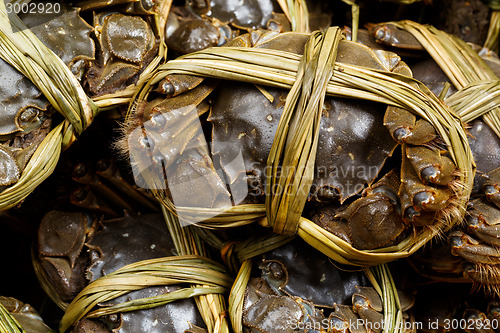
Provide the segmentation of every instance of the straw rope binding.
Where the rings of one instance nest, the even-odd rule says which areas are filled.
[[[13,14],[7,15],[5,4],[0,2],[0,57],[28,78],[43,94],[54,108],[64,116],[65,120],[54,128],[39,145],[36,151],[24,169],[19,180],[13,185],[8,187],[0,193],[0,211],[9,209],[19,204],[40,184],[54,171],[61,152],[70,146],[91,123],[95,116],[101,111],[110,109],[119,105],[128,104],[135,92],[135,85],[131,85],[124,90],[116,93],[98,97],[94,102],[86,94],[78,81],[67,66],[31,32],[17,16]],[[138,83],[145,81],[153,70],[164,60],[166,49],[164,38],[165,19],[160,18],[166,17],[170,7],[170,1],[158,1],[155,14],[156,32],[160,39],[160,47],[157,55],[141,74]]]
[[[434,127],[450,151],[451,158],[461,172],[454,188],[456,198],[448,215],[440,217],[438,224],[408,237],[395,246],[364,251],[353,248],[350,244],[299,215],[302,209],[297,203],[305,200],[295,197],[296,202],[287,214],[280,210],[292,203],[292,197],[266,197],[266,204],[239,205],[223,209],[174,206],[164,191],[153,190],[165,208],[181,217],[184,224],[194,219],[198,226],[210,228],[232,227],[258,221],[265,226],[275,224],[275,230],[292,235],[294,231],[311,245],[341,263],[368,266],[374,265],[409,256],[436,235],[461,221],[465,212],[464,208],[470,194],[474,172],[472,156],[460,117],[433,94],[421,83],[408,76],[351,64],[335,62],[332,75],[324,75],[326,95],[370,100],[406,109],[429,121]],[[312,59],[314,52],[308,50],[304,57],[288,52],[271,49],[230,46],[221,48],[213,48],[180,57],[159,67],[148,83],[138,89],[131,111],[144,104],[153,86],[169,75],[181,74],[247,82],[260,85],[278,87],[292,90],[287,99],[288,104],[297,99],[296,91],[300,86],[302,71],[301,59]],[[297,127],[303,137],[295,141],[279,131],[274,145],[292,142],[308,142],[309,159],[313,160],[314,132],[313,113],[308,116],[307,127]],[[298,186],[302,181],[304,185],[310,180],[298,177],[294,181],[287,179],[285,188],[288,194],[306,191]],[[334,30],[330,30],[328,41],[323,43],[321,66],[325,70],[327,59],[326,50],[332,50]],[[309,44],[310,50],[320,50],[319,34],[312,34]],[[153,185],[149,188],[160,189],[162,180],[150,175],[146,181]],[[286,146],[289,152],[300,152],[306,146],[302,143],[296,146]],[[306,158],[299,165],[298,171],[307,172]],[[288,116],[285,111],[281,120],[285,129]],[[314,95],[317,100],[321,99],[319,84]],[[297,224],[283,225],[287,219],[294,220]],[[267,165],[279,163],[270,157]],[[312,81],[314,76],[309,73],[306,79]],[[274,146],[276,156],[282,156]],[[319,83],[321,75],[316,74]],[[283,180],[273,178],[277,182]]]

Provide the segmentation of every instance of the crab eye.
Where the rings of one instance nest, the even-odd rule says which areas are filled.
[[[75,167],[73,171],[74,175],[74,176],[79,178],[82,177],[87,174],[89,170],[88,169],[87,165],[84,163],[80,163],[76,166]]]
[[[355,294],[352,299],[353,307],[356,311],[360,311],[358,310],[363,309],[369,308],[370,304],[370,302],[365,297],[361,295]]]
[[[170,82],[166,80],[164,80],[164,81],[160,86],[158,89],[158,91],[164,94],[169,97],[173,95],[175,93],[175,89],[173,84]]]
[[[85,188],[81,187],[80,187],[76,189],[72,192],[73,197],[78,201],[82,201],[87,197],[89,193],[88,192]]]
[[[375,33],[375,38],[378,40],[384,41],[388,41],[389,39],[389,35],[388,35],[386,30],[385,27],[380,27],[382,28],[377,29]]]
[[[40,111],[37,109],[32,107],[28,107],[22,112],[20,116],[20,120],[24,122],[32,122],[36,121],[39,115]]]
[[[284,269],[283,265],[279,263],[273,262],[271,263],[270,263],[268,268],[271,275],[274,279],[278,280],[282,280],[285,276],[286,275]]]
[[[110,160],[106,159],[100,159],[97,163],[97,169],[100,171],[104,171],[110,168],[111,167],[111,163]]]
[[[142,0],[141,3],[144,9],[149,10],[154,6],[154,1],[152,0]]]

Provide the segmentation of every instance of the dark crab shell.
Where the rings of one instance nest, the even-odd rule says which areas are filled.
[[[75,8],[47,22],[32,27],[31,31],[68,66],[71,68],[75,63],[81,60],[88,62],[95,59],[95,46],[94,42],[90,37],[93,28],[79,16],[79,8]]]
[[[318,252],[300,239],[295,239],[287,244],[262,255],[258,265],[260,272],[256,270],[254,274],[261,277],[252,277],[246,287],[243,309],[243,324],[248,332],[280,333],[285,332],[345,332],[360,333],[370,331],[380,332],[383,319],[384,302],[374,288],[370,284],[363,271],[348,271],[336,266],[324,255]],[[414,306],[414,297],[398,289],[399,305],[403,314],[403,320],[409,325],[412,319],[406,313]]]
[[[319,201],[339,198],[341,202],[361,191],[366,184],[370,185],[377,177],[386,159],[391,156],[397,145],[383,125],[383,116],[386,106],[381,104],[367,101],[327,97],[325,103],[320,125],[319,140],[315,164],[316,170],[311,192]],[[267,160],[286,98],[286,91],[274,88],[265,88],[273,98],[272,102],[253,86],[247,83],[222,83],[214,100],[209,119],[213,125],[212,144],[212,153],[220,158],[222,167],[227,174],[231,183],[246,181],[250,182],[250,191],[262,191],[265,185],[265,171]],[[375,57],[361,47],[360,54],[353,54],[351,48],[354,44],[340,43],[337,60],[346,63],[360,63],[379,69],[388,69]],[[263,43],[259,47],[284,50],[297,53],[302,51],[302,35],[298,35],[294,42],[286,44],[287,34]],[[231,169],[231,162],[241,153],[245,163],[246,175]]]
[[[314,173],[309,195],[309,200],[337,204],[351,203],[355,196],[370,188],[381,178],[384,165],[399,144],[406,163],[401,167],[401,160],[393,159],[383,172],[393,169],[399,174],[389,196],[378,192],[340,218],[351,221],[355,215],[362,215],[343,239],[354,237],[352,229],[364,230],[355,242],[349,242],[351,246],[361,250],[373,249],[397,243],[410,234],[403,232],[410,223],[419,226],[433,224],[457,213],[458,208],[451,204],[456,194],[452,189],[456,168],[444,150],[408,148],[404,145],[424,145],[437,138],[432,124],[416,117],[412,112],[379,103],[335,97],[327,97],[321,111]],[[200,176],[210,174],[233,193],[228,204],[262,203],[264,195],[276,190],[268,187],[268,158],[286,101],[286,92],[276,88],[262,87],[236,82],[221,82],[210,97],[210,113],[206,119],[202,91],[206,81],[176,95],[174,84],[166,85],[166,77],[155,92],[171,91],[164,97],[138,105],[136,122],[130,122],[128,146],[132,162],[138,174],[158,168],[154,186],[167,190],[163,182],[182,184],[187,172],[175,174],[179,167],[173,164],[175,148],[171,148],[173,142],[179,142],[177,150],[184,164],[206,164],[205,173],[197,172]],[[341,40],[338,46],[336,62],[340,65],[356,65],[377,70],[411,76],[410,68],[394,53],[381,50],[373,50],[359,43]],[[234,39],[228,46],[260,47],[301,54],[309,34],[295,33],[263,33],[254,32]],[[214,204],[217,191],[195,191],[202,186],[184,186],[184,197],[190,198],[189,205],[178,204],[171,191],[166,191],[175,206],[207,208],[230,206]],[[187,156],[188,149],[181,151],[202,136],[193,134],[189,136],[186,129],[195,123],[199,123],[196,134],[204,131],[203,139],[210,142],[211,154],[203,147],[203,154]],[[419,140],[423,136],[424,141],[401,142],[394,133],[401,127]],[[176,124],[172,118],[182,112],[186,114],[186,125],[168,133]],[[408,220],[405,215],[410,205],[419,217],[418,224]],[[367,228],[385,230],[374,238]],[[428,162],[435,156],[444,167]],[[198,106],[198,121],[190,120],[197,116],[192,110]],[[206,206],[202,196],[213,198]],[[387,131],[388,118],[394,129]],[[382,225],[387,216],[393,221]],[[405,194],[407,198],[402,208],[402,198]],[[342,210],[330,212],[334,217]],[[411,129],[415,127],[419,132],[415,135]],[[199,222],[187,216],[191,223]],[[176,75],[171,75],[171,80],[175,82]],[[365,242],[366,237],[374,241]],[[444,211],[438,216],[437,211]]]
[[[268,0],[248,0],[238,1],[216,0],[210,0],[210,15],[224,22],[231,23],[236,26],[251,29],[265,28],[267,23],[272,16],[272,12],[275,10],[272,1]]]
[[[63,286],[55,289],[59,292],[67,290],[65,299],[69,301],[83,288],[86,282],[95,280],[126,265],[143,260],[175,255],[175,249],[162,216],[158,214],[131,216],[127,214],[122,218],[100,222],[100,228],[95,229],[96,224],[90,224],[83,213],[67,213],[54,211],[48,214],[42,222],[39,232],[39,259],[46,271],[50,282],[55,286]],[[186,299],[149,309],[121,313],[104,317],[97,320],[84,320],[76,324],[77,332],[90,332],[98,327],[103,332],[182,332],[192,325],[204,326],[193,299]],[[146,288],[129,293],[121,297],[99,305],[104,306],[121,303],[129,300],[165,294],[180,288],[179,285]],[[91,239],[83,243],[86,237]]]
[[[332,197],[338,195],[342,201],[361,191],[365,184],[371,184],[377,177],[387,157],[391,155],[397,145],[383,126],[384,105],[363,101],[355,101],[327,98],[323,116],[321,120],[318,149],[316,159],[316,168],[315,179],[312,186],[312,194],[321,197],[325,190],[332,192]],[[231,162],[241,153],[244,159],[247,174],[253,175],[249,190],[263,191],[265,182],[265,171],[269,154],[283,109],[286,92],[280,89],[265,88],[275,98],[272,103],[253,86],[243,83],[229,83],[221,85],[209,118],[213,125],[212,153],[220,157],[221,163],[232,183],[239,181],[247,181],[246,174],[237,174],[231,168]],[[324,195],[323,199],[328,200],[328,195]],[[238,96],[237,100],[232,96]]]
[[[200,16],[196,14],[192,10],[185,7],[173,6],[169,12],[166,26],[165,28],[166,40],[168,48],[180,54],[185,54],[198,51],[213,46],[221,46],[232,39],[236,33],[226,24],[220,21],[215,18],[211,18],[204,15]]]
[[[124,15],[119,13],[113,13],[109,15],[105,15],[100,38],[100,42],[104,55],[104,63],[106,64],[111,56],[130,62],[140,64],[144,59],[148,51],[154,47],[155,41],[155,37],[150,27],[141,17]]]
[[[22,131],[26,132],[38,128],[47,117],[45,112],[49,103],[32,83],[20,73],[0,58],[0,137]],[[30,16],[26,17],[30,30],[70,68],[80,61],[87,62],[93,60],[95,51],[94,43],[90,36],[92,29],[79,15],[79,9],[67,9],[64,5],[63,8],[68,11],[45,22],[41,22],[30,20]]]
[[[330,309],[336,304],[350,304],[352,295],[356,293],[359,286],[368,286],[369,282],[362,271],[349,272],[337,267],[326,257],[300,239],[295,239],[287,244],[262,255],[256,265],[260,269],[255,271],[256,277],[251,278],[245,292],[245,299],[243,309],[243,325],[252,332],[278,333],[283,332],[304,332],[304,326],[311,329],[306,332],[322,332],[328,328],[329,324],[321,309]]]
[[[51,331],[50,327],[45,324],[42,318],[36,310],[30,305],[22,302],[12,297],[8,297],[0,296],[0,303],[21,326],[24,332],[37,333],[45,333]]]
[[[302,298],[312,302],[316,305],[330,307],[333,303],[344,304],[349,302],[357,287],[370,285],[363,271],[347,271],[335,266],[329,258],[306,243],[301,239],[296,239],[291,242],[274,250],[268,252],[263,255],[259,267],[261,271],[261,277],[277,292]]]
[[[485,178],[481,175],[489,172],[500,166],[500,138],[492,131],[490,127],[480,120],[475,120],[470,125],[469,134],[470,132],[469,143],[476,163],[477,171],[474,179],[473,194],[479,193],[482,189]]]
[[[214,18],[228,24],[232,24],[238,28],[249,29],[265,29],[268,22],[273,16],[273,12],[276,10],[275,5],[271,0],[244,0],[240,1],[226,0],[200,0],[198,1],[186,1],[185,9],[195,15],[201,17],[207,17]]]
[[[25,77],[13,67],[0,58],[0,138],[23,131],[30,131],[39,127],[47,117],[45,114],[49,103],[42,95],[40,91]]]
[[[158,41],[150,25],[148,20],[140,16],[125,15],[121,13],[113,12],[102,12],[94,15],[94,32],[99,42],[99,53],[85,75],[84,81],[88,88],[91,94],[100,95],[111,93],[123,89],[129,84],[137,80],[137,76],[153,58],[158,49]]]
[[[91,264],[88,270],[91,281],[116,270],[128,264],[148,259],[175,255],[175,248],[170,238],[164,221],[161,215],[126,216],[122,219],[111,220],[102,223],[103,228],[93,238],[87,245],[91,250]],[[124,313],[120,315],[121,323],[112,332],[181,332],[189,328],[190,324],[202,326],[203,324],[193,300],[189,299],[146,310],[142,310]],[[111,301],[105,304],[115,304],[132,299],[142,298],[167,293],[180,288],[176,286],[165,286],[163,287],[153,287],[133,292]]]
[[[40,143],[50,131],[53,109],[37,87],[13,67],[0,58],[0,140],[5,141],[0,148],[0,186],[7,186],[17,182],[26,165]],[[79,15],[79,10],[62,5],[59,15],[45,15],[41,18],[35,18],[29,15],[21,15],[32,32],[69,67],[78,78],[90,61],[94,59],[94,42],[90,37],[91,27]]]

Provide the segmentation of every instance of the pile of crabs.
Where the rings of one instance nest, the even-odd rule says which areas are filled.
[[[181,74],[168,74],[150,86],[145,100],[135,104],[134,87],[145,88],[151,66],[212,47],[249,47],[285,51],[301,57],[310,34],[290,31],[296,28],[276,2],[268,0],[250,1],[196,0],[183,2],[114,0],[64,2],[57,13],[40,15],[18,14],[28,28],[65,63],[92,100],[118,99],[122,101],[100,112],[90,127],[61,155],[54,173],[18,206],[0,213],[2,257],[10,277],[0,287],[0,302],[26,332],[44,332],[60,327],[60,332],[211,332],[217,330],[207,322],[198,298],[190,297],[132,311],[78,318],[74,323],[59,325],[66,309],[87,286],[120,269],[141,261],[184,255],[170,221],[178,206],[181,223],[189,210],[230,212],[237,207],[264,206],[269,191],[269,159],[287,101],[288,89]],[[469,202],[460,206],[463,172],[455,163],[451,149],[433,124],[406,109],[366,100],[327,96],[322,104],[312,182],[301,215],[357,251],[371,252],[394,248],[413,235],[447,225],[411,257],[390,263],[398,307],[401,331],[495,332],[500,328],[500,133],[480,118],[463,124],[476,166]],[[338,263],[297,237],[284,237],[268,248],[252,240],[275,239],[271,232],[257,223],[209,229],[195,223],[186,227],[203,246],[203,256],[210,258],[230,281],[238,281],[240,264],[251,265],[242,297],[239,321],[222,312],[234,332],[383,332],[388,303],[365,268]],[[41,142],[62,119],[37,86],[0,57],[0,191],[4,191],[18,182]],[[444,101],[457,90],[415,37],[391,24],[369,24],[354,37],[350,28],[344,27],[337,51],[337,62],[416,78]],[[399,4],[359,1],[362,23],[409,19],[430,23],[473,44],[483,44],[491,16],[498,14],[481,1],[453,2],[436,0],[432,3]],[[310,31],[351,24],[351,7],[340,1],[330,4],[308,2]],[[187,276],[186,283],[146,286],[94,306],[101,311],[121,303],[179,292],[191,282]],[[500,77],[500,60],[495,52],[477,47],[486,64]],[[262,248],[254,257],[243,260],[245,248]],[[226,287],[220,298],[231,304],[234,291]],[[448,14],[428,14],[433,9],[449,9]],[[464,217],[448,225],[457,216]]]

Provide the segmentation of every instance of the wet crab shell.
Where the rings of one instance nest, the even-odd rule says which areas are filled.
[[[320,306],[330,306],[334,303],[344,304],[348,302],[358,286],[369,286],[369,282],[362,271],[346,271],[335,266],[328,257],[322,254],[300,239],[296,239],[291,242],[274,250],[268,252],[262,255],[259,265],[261,276],[276,293],[300,297]]]
[[[273,15],[273,12],[276,11],[275,5],[272,1],[266,0],[246,0],[235,2],[236,1],[218,0],[203,0],[199,1],[188,1],[186,4],[186,9],[201,17],[206,16],[217,19],[224,23],[231,24],[236,27],[249,30],[252,29],[266,28],[266,25]]]
[[[158,49],[158,39],[155,35],[148,19],[140,16],[125,15],[121,13],[111,12],[94,13],[94,32],[99,43],[99,54],[86,72],[84,78],[84,82],[92,95],[102,95],[124,89],[129,84],[134,83],[137,79],[138,74],[146,67],[156,54]]]
[[[40,144],[50,131],[52,122],[52,119],[48,118],[42,124],[39,128],[26,133],[19,133],[12,139],[0,144],[0,186],[10,185],[16,183],[31,157]]]
[[[377,103],[328,97],[325,101],[320,127],[315,176],[310,194],[315,198],[328,201],[337,198],[342,202],[362,190],[366,184],[371,184],[377,177],[386,159],[391,155],[397,145],[382,125],[385,106]],[[265,183],[265,171],[267,160],[283,108],[286,95],[285,91],[273,88],[265,88],[273,98],[272,102],[256,89],[250,85],[242,83],[223,83],[214,99],[213,104],[208,120],[213,124],[212,145],[212,153],[220,158],[222,167],[227,173],[230,183],[245,181],[248,173],[251,179],[250,190],[264,189]],[[363,64],[381,70],[389,70],[370,50],[360,45],[347,42],[340,42],[337,58],[339,62]],[[256,47],[284,50],[301,54],[306,35],[296,35],[293,43],[289,42],[293,35],[285,33],[260,43]],[[245,163],[245,175],[239,170],[233,170],[231,162],[241,153]]]
[[[383,304],[381,298],[373,288],[368,286],[369,282],[362,271],[347,271],[333,265],[328,258],[299,239],[295,239],[290,243],[263,254],[257,265],[260,270],[255,271],[257,276],[251,278],[246,288],[243,309],[243,323],[246,331],[271,333],[286,332],[346,332],[359,333],[369,331],[381,332]],[[411,321],[405,313],[415,304],[412,296],[398,291],[404,318]]]
[[[172,50],[181,54],[185,54],[201,50],[213,46],[221,46],[233,39],[235,32],[226,24],[220,21],[215,18],[203,17],[193,14],[193,12],[184,7],[179,7],[173,6],[169,12],[165,30],[167,46]]]
[[[155,92],[166,92],[169,97],[159,97],[139,105],[126,133],[128,150],[139,178],[154,170],[159,181],[149,186],[162,185],[174,205],[181,207],[219,208],[248,203],[263,203],[266,184],[267,161],[285,100],[285,92],[275,88],[264,88],[236,82],[222,82],[210,97],[210,106],[205,105],[204,98],[211,93],[210,83],[193,80],[184,85],[175,84],[177,76],[164,78]],[[437,137],[433,125],[405,110],[372,102],[327,97],[323,107],[319,131],[314,177],[309,194],[310,201],[347,204],[364,191],[368,191],[383,175],[379,174],[398,145],[402,146],[404,164],[398,161],[385,168],[399,170],[402,178],[396,180],[390,191],[369,192],[377,198],[364,198],[367,204],[347,215],[335,217],[359,222],[341,237],[360,250],[372,249],[396,243],[409,234],[403,233],[407,225],[425,226],[448,219],[459,210],[452,203],[455,193],[451,186],[455,177],[456,166],[450,160],[445,149],[429,148]],[[393,52],[374,51],[360,44],[341,40],[337,51],[337,62],[358,65],[378,70],[410,76],[412,71]],[[302,54],[308,34],[292,33],[256,33],[237,37],[229,45],[273,49]],[[380,218],[390,222],[382,227],[380,237],[366,241],[373,233],[353,234],[368,224],[375,230],[381,223]],[[413,135],[413,127],[420,131],[412,140],[396,136],[400,129]],[[169,191],[170,183],[183,186],[186,190],[176,199],[176,195],[181,186]],[[343,207],[328,214],[334,216],[347,207]],[[384,206],[383,214],[370,214]],[[348,239],[360,236],[355,245]],[[400,218],[404,211],[406,225]],[[195,190],[200,189],[204,180],[204,191]],[[438,158],[438,163],[432,162],[432,158]],[[362,216],[375,216],[371,220]],[[268,193],[276,190],[267,188]],[[323,212],[316,216],[328,215]]]
[[[470,133],[469,142],[477,167],[477,171],[474,180],[473,195],[477,195],[482,189],[485,179],[482,175],[492,171],[500,165],[500,141],[496,134],[492,131],[490,127],[480,120],[475,120],[470,124],[469,133]]]
[[[79,15],[80,9],[74,8],[65,13],[49,21],[30,28],[31,31],[69,67],[71,68],[74,74],[78,77],[82,67],[87,66],[89,62],[95,59],[95,46],[94,42],[90,37],[93,28]]]
[[[51,128],[51,117],[54,110],[39,90],[25,77],[4,61],[0,59],[0,68],[2,73],[0,77],[0,140],[4,141],[0,146],[1,153],[0,162],[0,186],[14,185],[18,180],[30,158]],[[31,31],[71,69],[76,76],[80,77],[90,61],[94,59],[94,43],[90,37],[91,28],[79,15],[79,9],[62,6],[60,13],[52,15],[42,15],[43,18],[34,18],[28,15],[23,16]]]
[[[174,246],[169,237],[161,215],[146,215],[135,217],[127,216],[123,219],[113,220],[103,224],[102,232],[97,233],[87,245],[91,250],[91,264],[88,270],[91,281],[131,263],[151,258],[174,255]],[[112,332],[138,332],[142,331],[155,332],[180,332],[189,328],[191,324],[203,327],[202,321],[194,304],[193,300],[183,300],[166,306],[157,307],[149,310],[143,310],[120,314],[121,323]],[[173,291],[180,287],[174,286],[166,286],[164,287],[153,287],[133,292],[109,302],[111,304],[116,304],[131,299],[148,297]]]
[[[111,56],[130,62],[140,64],[144,59],[148,51],[154,47],[155,41],[155,37],[151,29],[146,21],[140,17],[136,16],[129,16],[118,13],[102,13],[101,16],[97,16],[95,19],[102,27],[97,26],[101,30],[99,36],[100,45],[102,49],[104,58],[104,65],[108,62]]]
[[[324,315],[322,309],[331,308],[333,304],[349,304],[352,296],[357,290],[357,286],[365,286],[369,284],[363,272],[347,272],[334,266],[326,256],[319,253],[299,238],[287,244],[262,255],[256,264],[255,277],[251,278],[245,292],[245,299],[243,307],[243,323],[248,331],[272,333],[285,332],[302,332],[304,327],[309,327],[311,332],[318,332],[328,327],[327,319]]]
[[[169,236],[162,216],[157,214],[133,216],[127,215],[122,218],[101,222],[101,229],[95,230],[95,225],[89,225],[82,213],[71,213],[53,212],[46,216],[39,232],[39,255],[42,262],[49,261],[55,274],[47,274],[54,285],[67,284],[70,289],[77,293],[85,285],[71,285],[76,279],[92,281],[131,263],[143,260],[174,255],[174,246]],[[98,320],[84,321],[77,324],[78,332],[90,332],[97,327],[104,332],[182,332],[192,325],[203,326],[203,322],[193,300],[182,300],[155,308],[121,313],[104,317]],[[130,293],[101,305],[122,303],[128,300],[153,296],[168,293],[181,287],[173,285],[147,288]],[[91,238],[83,245],[84,237]]]
[[[4,137],[10,135],[23,131],[29,131],[38,128],[46,117],[45,112],[49,104],[47,100],[42,96],[40,91],[25,77],[2,59],[0,59],[0,68],[1,72],[0,79],[0,137]]]
[[[318,150],[316,158],[316,167],[315,180],[312,186],[312,195],[321,200],[331,200],[337,195],[341,202],[361,191],[365,184],[371,184],[377,176],[386,158],[390,156],[397,145],[382,125],[384,105],[361,101],[351,101],[331,98],[326,101],[320,129]],[[246,174],[253,176],[250,190],[258,190],[262,193],[265,186],[265,170],[269,153],[283,108],[286,91],[270,88],[266,90],[275,98],[272,103],[256,89],[245,83],[228,83],[222,85],[215,99],[209,118],[213,126],[212,153],[220,158],[222,166],[228,175],[231,183],[246,181]],[[245,161],[245,175],[231,169],[231,162],[241,153]],[[236,95],[237,99],[231,98]]]
[[[51,331],[50,327],[45,324],[42,318],[34,308],[30,305],[22,302],[14,298],[8,297],[0,296],[0,303],[12,316],[21,326],[24,331],[32,333],[45,333]]]

